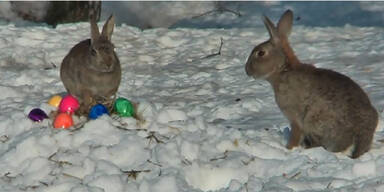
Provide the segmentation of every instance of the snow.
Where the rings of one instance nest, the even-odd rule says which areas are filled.
[[[239,180],[243,183],[246,182],[248,176],[246,171],[240,169],[232,168],[228,168],[220,167],[222,168],[213,167],[208,165],[200,166],[194,164],[186,168],[185,173],[186,171],[186,179],[187,183],[195,188],[200,189],[204,191],[213,190],[218,190],[225,186],[229,186],[231,181]]]
[[[157,28],[143,31],[133,26],[123,25],[115,27],[112,39],[121,63],[123,73],[118,95],[139,104],[137,111],[140,119],[104,115],[95,120],[90,120],[80,127],[61,131],[52,127],[52,119],[47,119],[39,123],[32,122],[27,116],[30,110],[37,107],[49,114],[56,109],[46,104],[53,95],[65,95],[65,90],[59,78],[59,70],[62,60],[72,46],[81,40],[89,37],[89,23],[61,24],[54,29],[41,26],[17,27],[13,24],[0,25],[0,191],[8,192],[28,191],[115,192],[130,191],[134,192],[167,191],[221,191],[240,192],[255,191],[384,191],[384,169],[383,94],[384,28],[380,26],[362,27],[350,25],[330,27],[295,25],[290,40],[298,56],[304,62],[335,70],[351,77],[366,91],[380,115],[380,123],[376,131],[372,149],[360,158],[353,160],[340,153],[332,153],[320,148],[287,150],[285,146],[289,133],[289,124],[276,106],[272,89],[268,83],[247,77],[244,70],[246,59],[254,46],[269,38],[264,26],[244,28],[218,29]],[[221,54],[217,55],[222,40],[223,44]],[[364,4],[366,9],[373,9],[368,4]]]
[[[116,17],[116,21],[118,25],[125,24],[138,27],[144,29],[162,27],[169,28],[185,27],[194,28],[245,28],[262,26],[262,22],[259,17],[264,13],[268,15],[273,19],[277,19],[285,9],[291,9],[296,13],[294,22],[301,25],[326,27],[329,26],[343,26],[346,24],[350,24],[358,26],[382,26],[384,17],[384,3],[379,1],[370,2],[362,1],[339,2],[335,1],[252,1],[245,2],[239,1],[182,1],[178,2],[158,1],[153,2],[141,1],[103,1],[101,8],[101,20],[105,20],[113,13]],[[34,26],[37,24],[24,20],[19,14],[27,14],[31,17],[41,20],[46,14],[48,5],[47,1],[33,2],[16,2],[0,1],[0,23],[12,22],[20,26]]]

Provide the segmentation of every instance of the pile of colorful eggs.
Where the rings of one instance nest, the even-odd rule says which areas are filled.
[[[67,95],[61,99],[58,106],[57,106],[59,110],[59,114],[55,117],[55,119],[53,123],[54,128],[61,128],[66,129],[74,125],[73,121],[72,116],[75,111],[79,108],[79,103],[77,99],[73,96],[71,95]],[[54,102],[54,106],[58,105],[56,104],[58,103]],[[55,97],[57,96],[54,96],[54,97],[50,99],[50,101]],[[48,103],[52,105],[50,102]]]
[[[51,98],[48,102],[49,105],[57,109],[58,109],[58,114],[55,118],[53,122],[53,127],[56,128],[68,129],[74,125],[74,122],[72,116],[80,106],[78,101],[75,97],[71,95],[67,95],[63,97],[56,95]],[[117,98],[114,104],[114,109],[120,117],[129,117],[134,116],[134,108],[131,102],[124,98]],[[107,107],[101,104],[95,104],[90,110],[88,117],[90,119],[96,119],[101,116],[109,113]],[[48,118],[47,114],[42,110],[38,108],[33,108],[28,115],[30,119],[36,122],[39,122],[47,118]]]

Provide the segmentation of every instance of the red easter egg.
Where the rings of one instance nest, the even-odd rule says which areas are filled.
[[[73,126],[73,120],[70,114],[66,113],[59,113],[56,117],[53,124],[55,129],[56,127],[57,129],[61,128],[63,129],[67,129],[72,126]]]

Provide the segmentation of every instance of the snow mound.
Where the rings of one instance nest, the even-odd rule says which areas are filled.
[[[55,109],[46,105],[49,98],[58,94],[66,94],[59,77],[60,62],[73,45],[89,36],[89,25],[85,23],[60,25],[56,28],[0,26],[0,172],[0,191],[34,191],[109,192],[138,191],[142,192],[213,191],[383,191],[384,157],[382,122],[376,132],[371,151],[354,161],[342,154],[328,152],[322,148],[286,150],[285,146],[289,132],[288,123],[275,104],[272,90],[268,83],[248,78],[244,71],[244,64],[253,47],[268,38],[265,28],[243,29],[154,29],[142,31],[131,26],[117,26],[112,39],[122,66],[122,80],[117,96],[126,98],[138,104],[138,118],[110,116],[105,115],[68,130],[59,130],[52,128],[52,118],[38,123],[33,122],[26,117],[31,109],[39,107],[49,114]],[[295,28],[290,40],[299,57],[305,62],[332,69],[348,75],[363,87],[380,113],[380,123],[384,117],[382,113],[384,79],[383,62],[384,46],[383,28],[375,27],[366,28],[349,26],[341,27],[314,28],[301,26]],[[217,54],[220,44],[220,39],[224,39],[221,53]]]

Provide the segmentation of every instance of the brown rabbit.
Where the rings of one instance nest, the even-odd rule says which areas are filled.
[[[80,114],[87,114],[91,106],[96,103],[102,103],[107,105],[110,110],[112,107],[113,99],[119,87],[121,79],[121,68],[119,60],[114,50],[114,45],[110,42],[114,27],[114,18],[112,14],[104,25],[101,35],[94,19],[90,20],[91,28],[91,39],[84,40],[74,46],[66,56],[61,65],[60,75],[63,83],[68,92],[78,98],[80,103]]]
[[[297,58],[289,44],[288,37],[291,31],[293,15],[292,11],[288,10],[283,15],[279,21],[277,27],[266,17],[262,18],[271,38],[267,41],[262,43],[254,48],[247,61],[245,68],[247,75],[255,78],[262,78],[268,81],[272,85],[275,95],[276,102],[286,118],[290,121],[291,129],[291,134],[286,148],[291,149],[296,146],[300,145],[306,148],[321,146],[329,151],[336,152],[342,152],[348,150],[352,150],[349,157],[356,158],[368,151],[370,148],[374,133],[378,123],[378,113],[372,105],[366,93],[352,80],[346,76],[331,70],[317,68],[311,65],[301,63]]]

